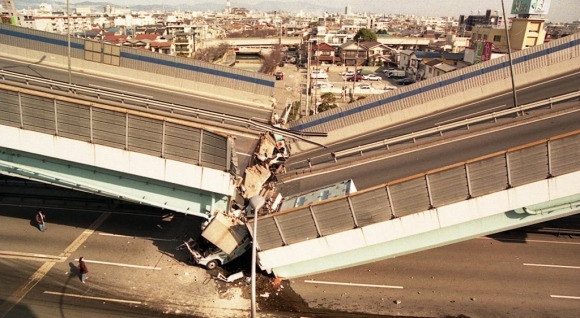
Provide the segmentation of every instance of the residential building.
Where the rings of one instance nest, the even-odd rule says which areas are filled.
[[[365,48],[366,48],[367,52],[366,54],[368,58],[366,63],[367,65],[380,66],[388,65],[396,62],[396,51],[388,46],[376,41],[370,42],[360,42],[360,45]]]
[[[511,28],[508,31],[510,41],[511,49],[516,50],[520,50],[542,44],[544,43],[546,35],[545,24],[545,20],[538,18],[512,18]],[[472,31],[472,36],[471,41],[474,42],[485,41],[493,43],[493,47],[495,51],[507,52],[507,41],[504,27],[493,27],[485,25],[487,26],[475,26]]]
[[[367,60],[367,49],[355,41],[351,41],[339,46],[339,55],[341,59],[345,66],[356,66],[354,65],[360,66],[364,65]]]
[[[312,45],[311,50],[311,57],[312,61],[316,63],[316,65],[323,64],[331,64],[333,65],[341,61],[341,58],[335,55],[336,48],[325,43],[321,43],[323,44]]]

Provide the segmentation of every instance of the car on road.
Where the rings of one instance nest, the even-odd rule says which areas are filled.
[[[362,76],[357,74],[358,75],[352,75],[354,76],[347,77],[347,81],[355,81],[357,82],[363,80],[363,77]]]
[[[381,89],[387,91],[398,89],[396,88],[398,87],[388,85],[385,86]]]
[[[283,80],[284,76],[284,73],[280,71],[279,71],[275,73],[275,76],[276,80]]]
[[[371,88],[372,87],[368,84],[361,84],[357,87],[360,89],[366,89],[370,90]]]
[[[375,81],[381,81],[382,79],[382,77],[378,75],[374,74],[370,74],[368,75],[364,75],[363,78],[364,80]]]
[[[394,81],[399,85],[409,85],[415,83],[415,80],[411,78],[404,78]]]

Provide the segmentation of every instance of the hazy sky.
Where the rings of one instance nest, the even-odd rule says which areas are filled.
[[[468,15],[472,12],[476,15],[479,9],[482,15],[488,9],[497,10],[501,13],[501,0],[388,0],[377,0],[373,1],[365,0],[332,0],[328,2],[328,6],[344,8],[346,5],[350,5],[353,12],[367,12],[412,14],[423,16],[448,16],[457,17],[461,14]],[[555,22],[571,22],[576,20],[580,20],[580,0],[550,0],[550,8],[547,16],[548,20]],[[121,6],[143,4],[159,4],[163,3],[175,5],[187,3],[188,4],[199,4],[209,2],[223,2],[225,7],[226,0],[108,0],[110,3]],[[290,3],[305,2],[312,3],[311,0],[230,0],[232,7],[241,6],[244,4],[256,4],[265,1],[283,3]],[[512,0],[504,0],[506,14],[510,15]],[[321,5],[325,2],[314,2]],[[72,3],[81,1],[71,1]]]

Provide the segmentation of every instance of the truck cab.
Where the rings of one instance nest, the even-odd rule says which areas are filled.
[[[203,266],[210,270],[214,269],[218,266],[224,265],[244,254],[251,246],[251,237],[247,236],[233,252],[228,254],[210,242],[193,247],[191,251],[194,260],[196,264]]]
[[[219,212],[211,219],[202,231],[201,238],[190,246],[186,243],[187,248],[191,254],[193,260],[196,264],[204,266],[210,270],[228,263],[240,256],[251,248],[252,239],[245,224],[240,220],[234,216]]]

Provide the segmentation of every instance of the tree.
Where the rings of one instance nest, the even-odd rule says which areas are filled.
[[[355,42],[356,41],[358,40],[363,41],[370,41],[372,42],[377,40],[377,37],[375,33],[374,33],[370,30],[365,28],[361,28],[356,34],[354,37]]]
[[[207,62],[213,62],[220,58],[221,58],[227,53],[229,49],[229,45],[225,43],[222,43],[216,47],[212,47],[205,49],[200,49],[195,52],[195,54],[193,58],[197,60],[201,60]]]
[[[318,105],[317,110],[318,113],[331,109],[338,107],[336,103],[335,105],[336,98],[333,93],[329,92],[325,93],[320,96],[322,102]]]
[[[266,74],[271,74],[276,70],[276,66],[279,64],[282,59],[283,54],[282,54],[280,45],[276,45],[271,51],[269,54],[264,54],[262,55],[263,59],[263,63],[259,71],[260,72]]]

